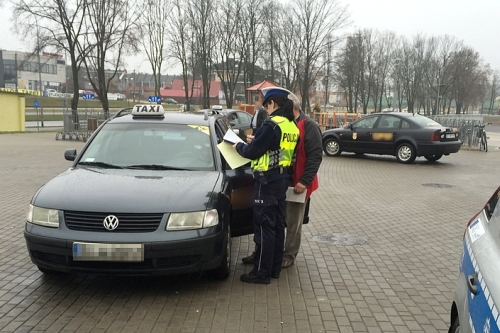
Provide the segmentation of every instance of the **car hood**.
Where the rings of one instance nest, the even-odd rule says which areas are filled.
[[[37,206],[62,210],[135,213],[139,212],[150,213],[177,212],[203,210],[212,202],[214,188],[220,177],[220,172],[212,171],[161,171],[71,168],[44,185],[33,198],[32,203]]]

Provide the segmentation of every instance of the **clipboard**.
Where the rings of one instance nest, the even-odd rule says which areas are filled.
[[[246,164],[250,162],[251,160],[243,157],[234,149],[233,148],[231,143],[226,142],[222,142],[217,145],[217,146],[219,150],[226,160],[229,165],[232,169],[235,169]]]

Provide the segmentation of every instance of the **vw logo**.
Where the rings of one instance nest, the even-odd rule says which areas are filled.
[[[108,215],[103,221],[103,226],[108,230],[114,230],[118,227],[119,223],[119,221],[117,217],[113,215]]]

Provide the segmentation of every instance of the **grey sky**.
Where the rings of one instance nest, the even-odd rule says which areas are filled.
[[[427,36],[448,35],[454,36],[476,50],[481,55],[485,62],[490,64],[493,69],[500,70],[500,0],[361,0],[343,1],[349,5],[352,22],[351,30],[358,28],[371,28],[381,31],[392,31],[409,38],[417,34],[422,34]],[[11,20],[12,10],[8,3],[0,10],[0,49],[27,51],[29,47],[11,30],[13,25]],[[147,61],[143,61],[144,56],[127,57],[127,68],[145,71],[150,71]],[[170,67],[172,72],[178,72],[175,68]]]

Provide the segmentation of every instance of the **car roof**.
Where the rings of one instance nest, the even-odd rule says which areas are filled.
[[[395,115],[403,117],[407,117],[407,118],[415,116],[419,116],[426,117],[417,113],[399,112],[378,112],[376,113],[371,113],[371,115]]]
[[[210,119],[216,119],[218,115],[216,114],[208,116],[210,117],[205,118],[204,113],[181,112],[175,111],[166,111],[163,118],[161,117],[143,117],[133,116],[129,113],[124,113],[128,109],[124,109],[117,113],[115,117],[109,120],[109,123],[123,123],[146,122],[152,122],[156,123],[159,121],[170,124],[187,124],[192,125],[209,126],[210,122]]]

